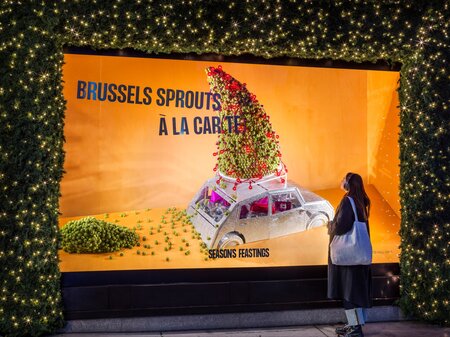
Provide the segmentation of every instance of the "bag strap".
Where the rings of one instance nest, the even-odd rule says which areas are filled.
[[[359,222],[357,214],[355,205],[354,201],[351,197],[347,196],[347,197],[349,200],[351,204],[355,217],[355,221]]]

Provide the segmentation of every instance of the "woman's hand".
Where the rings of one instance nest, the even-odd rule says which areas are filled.
[[[328,221],[327,226],[328,231],[328,235],[331,235],[332,229],[332,221]]]

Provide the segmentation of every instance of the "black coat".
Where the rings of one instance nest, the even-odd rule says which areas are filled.
[[[367,308],[372,306],[372,284],[371,267],[366,265],[346,266],[339,266],[332,264],[330,257],[330,252],[328,252],[328,298],[333,299],[345,300],[359,307]],[[330,243],[335,235],[342,235],[351,230],[355,218],[351,204],[347,197],[344,197],[338,207],[335,218],[329,225]],[[366,221],[369,234],[370,235],[368,220],[364,211],[356,206],[359,221]]]

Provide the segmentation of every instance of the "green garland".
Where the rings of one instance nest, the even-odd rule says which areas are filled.
[[[63,172],[63,132],[65,103],[62,93],[61,68],[63,60],[62,46],[89,46],[95,48],[132,48],[150,53],[215,53],[225,55],[239,55],[247,53],[268,58],[283,56],[317,59],[329,58],[357,62],[383,60],[402,63],[400,90],[400,184],[402,213],[401,234],[401,305],[406,312],[424,320],[449,324],[450,310],[449,298],[450,260],[448,255],[450,223],[449,216],[449,77],[448,62],[450,9],[447,1],[354,1],[294,0],[240,1],[140,0],[128,1],[70,0],[62,1],[5,0],[0,3],[0,243],[0,290],[0,333],[10,336],[39,335],[61,326],[63,322],[57,251],[57,234],[59,186]]]

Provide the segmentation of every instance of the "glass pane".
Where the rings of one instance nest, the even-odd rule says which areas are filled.
[[[227,212],[230,206],[230,204],[215,191],[207,187],[206,186],[203,190],[197,203],[198,207],[204,211],[210,218],[216,222],[219,222]]]
[[[274,194],[272,196],[273,206],[272,213],[278,213],[286,211],[297,208],[301,206],[301,204],[295,192],[291,191],[289,192],[280,193]]]
[[[248,204],[242,206],[240,212],[240,219],[249,218],[251,218],[263,216],[267,216],[268,214],[268,209],[269,199],[267,196]]]

